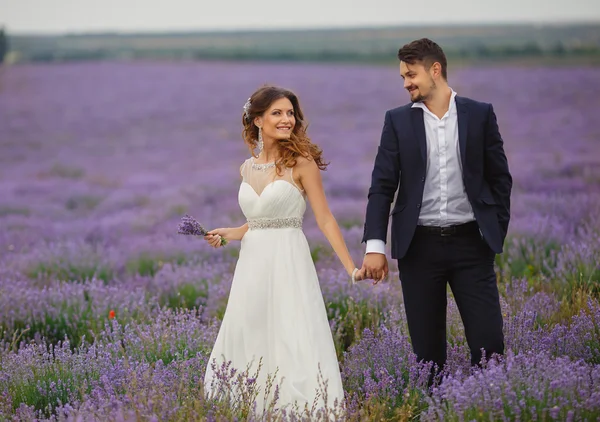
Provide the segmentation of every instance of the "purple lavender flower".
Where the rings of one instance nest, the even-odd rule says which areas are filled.
[[[204,236],[208,234],[208,231],[195,219],[187,214],[181,218],[181,221],[178,226],[178,234],[200,236]],[[225,238],[221,238],[221,246],[225,246],[227,244],[227,240]]]

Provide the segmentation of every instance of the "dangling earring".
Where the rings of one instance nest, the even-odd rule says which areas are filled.
[[[262,135],[262,130],[259,126],[258,133],[258,139],[257,146],[258,144],[259,154],[263,149],[264,145]]]

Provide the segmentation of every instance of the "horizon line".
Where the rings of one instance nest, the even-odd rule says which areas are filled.
[[[383,30],[408,28],[449,28],[463,27],[536,26],[540,27],[547,26],[600,26],[600,20],[548,20],[542,21],[536,20],[524,21],[488,21],[474,22],[470,21],[460,22],[432,23],[413,23],[370,25],[366,24],[360,25],[305,26],[267,27],[208,28],[204,29],[199,28],[159,29],[139,29],[135,30],[123,29],[75,30],[59,31],[10,31],[9,25],[0,23],[0,28],[11,36],[89,36],[112,35],[142,35],[146,36],[171,34],[175,35],[194,34],[225,34],[248,33],[297,32],[333,32],[359,30]]]

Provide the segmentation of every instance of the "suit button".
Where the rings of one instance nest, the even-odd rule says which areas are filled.
[[[421,180],[421,182],[425,182],[425,177],[422,177]]]
[[[422,207],[421,206],[421,204],[420,203],[415,206],[418,208]]]

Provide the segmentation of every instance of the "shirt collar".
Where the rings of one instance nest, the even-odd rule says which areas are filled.
[[[449,111],[453,109],[455,105],[455,98],[457,94],[450,86],[451,92],[451,97],[449,103]],[[412,104],[412,108],[421,108],[427,111],[430,111],[422,101],[420,101]]]

